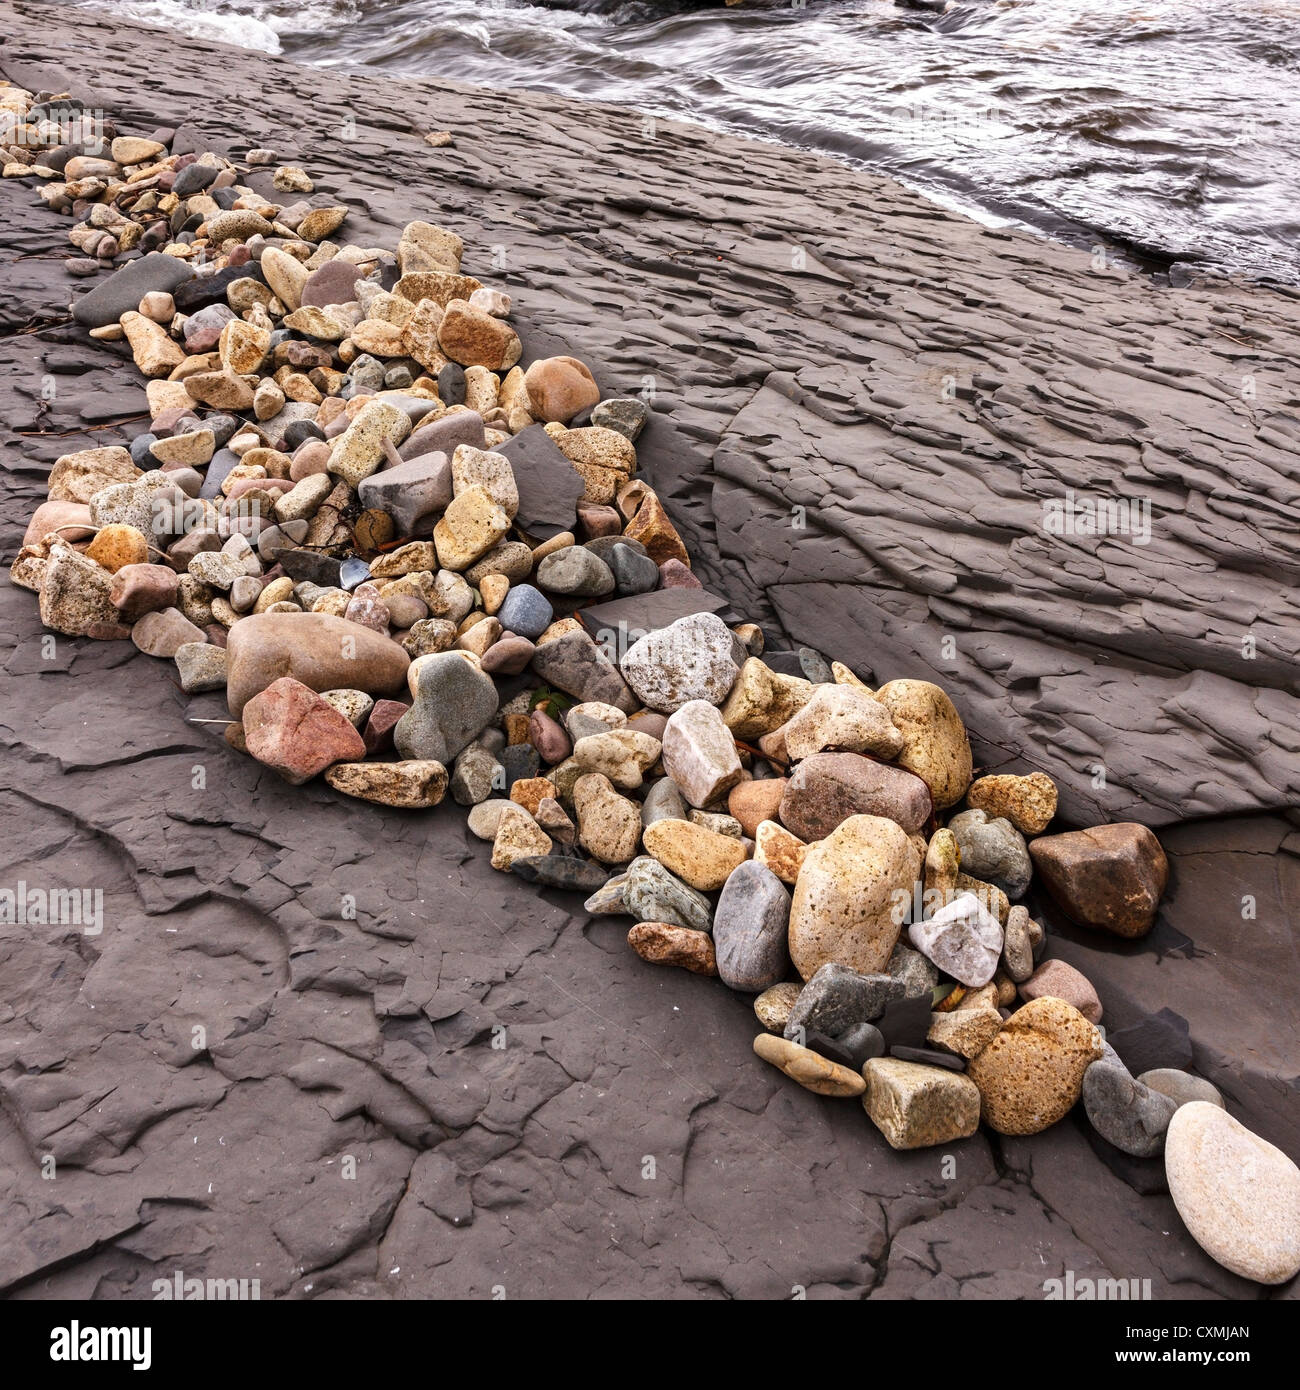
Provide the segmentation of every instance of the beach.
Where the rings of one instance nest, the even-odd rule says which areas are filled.
[[[707,585],[784,642],[836,653],[866,680],[923,675],[954,693],[982,769],[1051,775],[1068,825],[1135,820],[1158,830],[1174,874],[1153,934],[1129,947],[1053,921],[1056,950],[1104,991],[1109,1023],[1187,1054],[1261,1136],[1295,1153],[1295,1023],[1280,981],[1294,969],[1297,801],[1297,333],[1293,290],[1205,276],[1175,290],[1085,251],[962,219],[896,184],[820,157],[548,96],[313,69],[80,11],[4,1],[0,74],[19,86],[80,93],[135,133],[171,126],[192,149],[272,148],[348,209],[355,244],[390,243],[415,216],[453,227],[510,295],[533,357],[579,346],[596,375],[651,408],[639,455]],[[449,806],[421,820],[259,780],[176,687],[120,643],[61,642],[49,661],[31,598],[6,584],[8,878],[104,884],[103,945],[18,941],[1,1077],[9,1234],[0,1280],[20,1296],[146,1297],[157,1270],[260,1277],[264,1296],[525,1296],[823,1296],[1041,1296],[1045,1277],[1153,1269],[1157,1299],[1191,1282],[1204,1297],[1260,1295],[1198,1250],[1138,1165],[1105,1164],[1073,1120],[1033,1139],[963,1139],[951,1179],[930,1153],[883,1152],[852,1106],[835,1111],[755,1070],[752,1010],[688,975],[644,970],[609,922],[492,873]],[[12,558],[54,458],[129,434],[145,400],[126,351],[90,341],[69,321],[66,225],[17,177],[0,183],[0,381],[7,557]],[[219,1060],[189,1059],[191,1023],[222,1032]],[[1123,531],[1095,535],[1098,502],[1125,503]],[[60,1162],[57,1204],[32,1159],[50,1150]],[[343,898],[367,905],[367,929],[345,926]],[[517,1045],[498,1054],[482,1041],[500,1023]],[[357,1159],[355,1183],[333,1179],[344,1154]],[[194,765],[207,767],[206,796],[192,796]]]

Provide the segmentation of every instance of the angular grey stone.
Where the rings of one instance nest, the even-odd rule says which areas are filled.
[[[623,897],[628,912],[639,921],[658,921],[707,932],[711,930],[713,911],[708,899],[675,877],[656,860],[646,855],[633,860],[626,873]]]
[[[117,322],[124,313],[136,310],[144,295],[152,291],[173,292],[193,277],[193,270],[184,260],[155,251],[121,267],[75,303],[71,312],[76,322],[88,328],[103,327]]]
[[[444,453],[427,453],[383,468],[362,480],[356,490],[361,506],[383,511],[392,517],[398,536],[413,536],[423,521],[429,522],[425,529],[431,530],[434,515],[445,510],[452,497],[450,461]]]
[[[541,425],[532,425],[495,448],[510,460],[519,494],[519,505],[514,519],[516,525],[539,542],[573,529],[576,523],[577,505],[585,490],[586,483]]]
[[[939,971],[922,953],[911,948],[901,941],[896,944],[884,971],[902,984],[905,996],[923,996],[930,998],[933,988],[938,984]]]
[[[794,1039],[800,1030],[816,1030],[836,1037],[856,1023],[874,1021],[882,1015],[889,1003],[904,996],[903,983],[885,974],[864,975],[834,961],[821,966],[805,984],[790,1014],[785,1031],[786,1039]]]
[[[494,791],[505,791],[505,776],[503,768],[493,752],[476,741],[469,744],[456,758],[449,783],[449,790],[454,800],[460,805],[477,806],[487,801]]]
[[[538,646],[532,658],[532,668],[543,681],[580,701],[598,701],[611,704],[625,712],[633,711],[638,703],[617,668],[585,631],[571,631]]]

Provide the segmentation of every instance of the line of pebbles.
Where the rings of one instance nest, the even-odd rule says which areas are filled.
[[[140,252],[73,304],[73,317],[98,340],[125,343],[146,379],[150,427],[129,442],[59,457],[11,574],[39,595],[43,623],[61,634],[125,641],[174,664],[185,692],[226,691],[229,743],[298,785],[320,775],[339,792],[392,807],[431,808],[450,790],[501,871],[586,896],[588,913],[632,916],[629,944],[645,960],[714,976],[756,1000],[758,1056],[823,1096],[854,1097],[895,1149],[951,1144],[979,1128],[1028,1135],[1059,1122],[1080,1100],[1095,1131],[1129,1157],[1163,1157],[1169,1191],[1192,1236],[1229,1270],[1271,1284],[1300,1269],[1300,1169],[1233,1118],[1208,1080],[1171,1068],[1133,1076],[1103,1035],[1098,993],[1078,970],[1045,954],[1046,934],[1019,902],[1035,874],[1072,921],[1131,940],[1150,930],[1167,877],[1166,857],[1148,827],[1120,823],[1049,835],[1057,789],[1043,773],[974,777],[967,734],[949,695],[927,680],[897,679],[875,689],[812,650],[765,653],[763,633],[702,587],[663,504],[637,473],[636,442],[649,417],[641,400],[603,397],[590,369],[574,356],[523,361],[508,295],[461,271],[462,239],[434,223],[411,221],[394,252],[332,242],[348,211],[317,196],[301,168],[275,167],[268,200],[228,158],[168,151],[171,135],[65,137],[81,113],[74,99],[0,87],[4,175],[41,178],[44,202],[72,218],[73,274]],[[274,164],[271,151],[249,151],[246,164]]]

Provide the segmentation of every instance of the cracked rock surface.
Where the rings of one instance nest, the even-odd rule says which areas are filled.
[[[765,627],[772,647],[810,643],[872,679],[933,678],[958,702],[982,767],[1051,774],[1068,824],[1137,818],[1157,828],[1172,865],[1171,886],[1151,936],[1126,944],[1051,921],[1050,949],[1092,979],[1118,1031],[1166,1007],[1187,1021],[1193,1059],[1246,1125],[1297,1154],[1294,914],[1300,891],[1300,701],[1296,689],[1300,355],[1295,293],[1214,282],[1172,292],[1025,235],[979,228],[888,182],[795,152],[661,123],[648,141],[636,114],[531,95],[322,72],[81,12],[0,0],[0,75],[32,88],[73,88],[134,134],[177,125],[196,148],[272,147],[350,210],[349,239],[388,246],[411,217],[427,216],[496,254],[531,356],[579,350],[604,385],[653,390],[652,420],[637,449],[707,584]],[[648,968],[625,947],[626,919],[584,916],[577,899],[494,873],[454,805],[417,815],[346,802],[318,782],[298,789],[224,746],[221,696],[193,697],[131,645],[45,637],[31,594],[0,585],[5,667],[2,883],[103,890],[103,932],[30,924],[0,927],[0,1289],[13,1297],[148,1298],[158,1276],[258,1277],[263,1296],[506,1297],[1040,1297],[1049,1277],[1151,1278],[1154,1297],[1295,1297],[1236,1278],[1200,1252],[1149,1175],[1101,1158],[1075,1116],[1029,1140],[981,1133],[944,1151],[891,1152],[854,1101],[824,1101],[755,1061],[750,1001],[703,977]],[[5,560],[11,559],[55,457],[137,432],[144,393],[124,346],[94,344],[68,321],[67,222],[43,208],[27,179],[0,182],[0,459]],[[1069,489],[1152,499],[1151,543],[1044,532],[1042,502]],[[421,132],[445,127],[456,143],[431,150]]]

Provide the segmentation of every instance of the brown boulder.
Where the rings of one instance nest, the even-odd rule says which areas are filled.
[[[1029,843],[1029,852],[1037,870],[1055,902],[1074,922],[1127,938],[1141,937],[1149,931],[1168,880],[1168,861],[1155,835],[1148,827],[1135,823],[1117,823],[1037,838]]]

